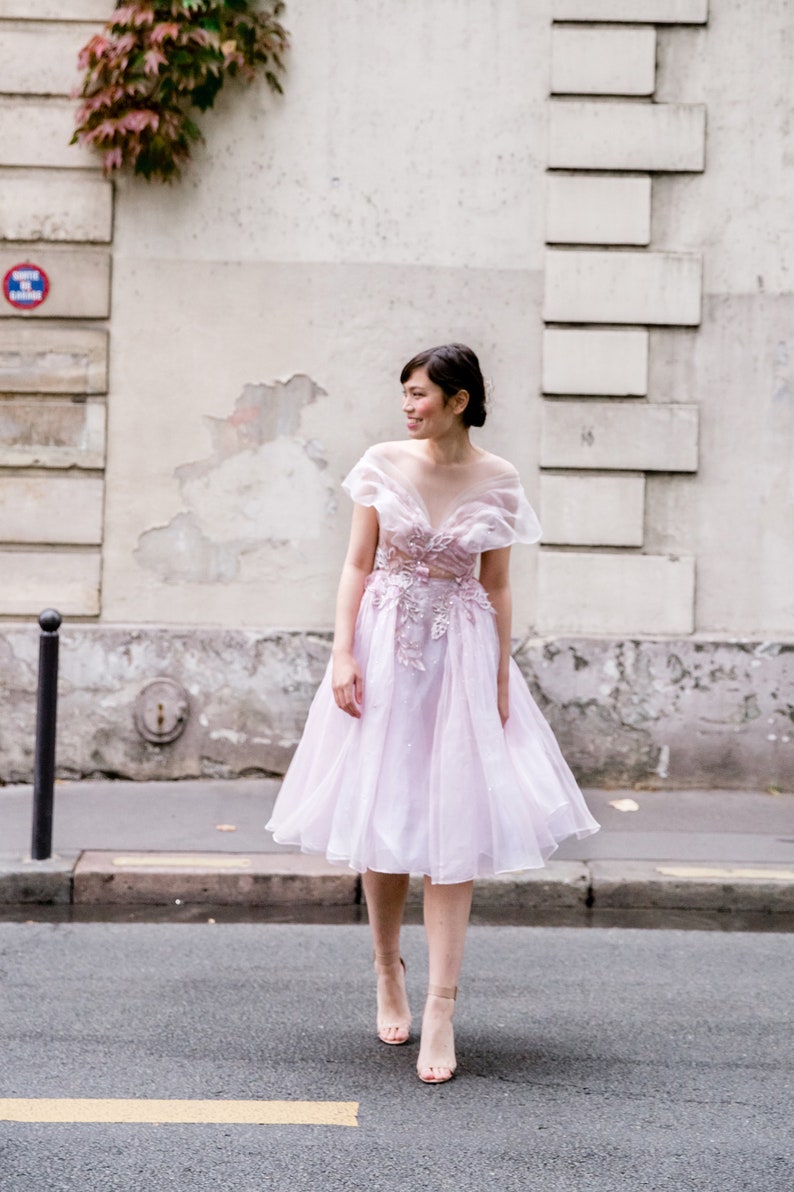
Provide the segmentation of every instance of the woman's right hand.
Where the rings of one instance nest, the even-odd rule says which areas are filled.
[[[361,717],[361,706],[363,702],[363,681],[361,671],[355,658],[352,653],[346,651],[333,655],[332,674],[332,686],[335,702],[340,709],[356,719]]]

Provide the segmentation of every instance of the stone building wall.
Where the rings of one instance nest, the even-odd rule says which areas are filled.
[[[541,547],[514,551],[516,658],[583,782],[794,786],[792,647],[794,640],[792,298],[794,166],[788,104],[792,36],[786,0],[546,0],[441,0],[440,4],[290,0],[286,19],[293,41],[283,99],[260,88],[226,93],[205,120],[206,144],[175,187],[104,181],[93,157],[70,145],[76,52],[109,11],[109,0],[0,0],[0,270],[33,259],[52,280],[47,302],[23,315],[0,299],[0,781],[30,774],[37,611],[53,604],[64,614],[59,760],[62,773],[149,777],[284,771],[327,654],[334,588],[350,515],[339,481],[369,442],[402,435],[397,373],[419,346],[456,338],[476,345],[492,384],[492,417],[477,441],[515,461],[545,526]],[[185,731],[168,745],[142,739],[133,712],[142,687],[162,675],[183,686],[189,706]]]

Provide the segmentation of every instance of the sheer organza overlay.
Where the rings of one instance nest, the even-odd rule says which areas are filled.
[[[480,553],[540,538],[540,526],[513,469],[497,457],[484,455],[473,465],[441,472],[448,491],[438,484],[439,470],[429,470],[410,444],[396,443],[370,448],[342,483],[356,503],[377,509],[380,541],[358,614],[354,650],[363,673],[363,715],[358,721],[337,708],[333,700],[330,663],[309,712],[305,730],[267,826],[278,840],[356,869],[427,874],[437,883],[454,883],[492,874],[541,867],[563,838],[588,835],[598,829],[551,732],[514,661],[510,665],[510,717],[503,728],[497,706],[498,642],[493,608],[474,574]]]

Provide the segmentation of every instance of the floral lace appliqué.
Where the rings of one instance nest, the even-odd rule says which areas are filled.
[[[494,611],[485,591],[480,584],[471,577],[463,577],[450,583],[449,589],[433,606],[434,617],[431,628],[431,638],[436,641],[447,633],[452,610],[456,604],[461,604],[469,621],[474,622],[474,606],[487,611]]]
[[[438,640],[448,632],[451,613],[456,604],[462,605],[469,620],[474,622],[474,607],[494,612],[485,591],[470,573],[463,575],[432,575],[440,569],[440,557],[454,539],[450,534],[427,535],[418,528],[410,537],[408,545],[411,555],[401,553],[391,546],[378,545],[373,576],[378,578],[373,597],[375,608],[387,609],[396,608],[396,655],[398,663],[421,671],[425,670],[420,629],[417,637],[416,628],[422,618],[420,604],[415,593],[415,584],[441,578],[443,585],[440,595],[432,607],[433,617],[430,629],[431,639]]]

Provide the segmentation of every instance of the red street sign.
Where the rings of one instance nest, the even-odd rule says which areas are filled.
[[[18,310],[29,310],[41,305],[47,297],[49,290],[49,279],[43,269],[31,263],[23,263],[10,267],[3,280],[3,292],[6,300]]]

